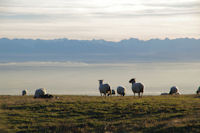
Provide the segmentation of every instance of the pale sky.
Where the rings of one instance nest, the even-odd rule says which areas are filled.
[[[9,38],[28,38],[37,39],[35,38],[46,39],[64,38],[75,39],[102,39],[114,41],[118,41],[122,39],[135,38],[146,40],[153,38],[158,38],[162,39],[167,37],[170,38],[181,38],[185,37],[194,38],[200,38],[200,0],[0,0],[0,38],[6,37]]]

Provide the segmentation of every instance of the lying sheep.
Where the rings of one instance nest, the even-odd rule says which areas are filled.
[[[117,88],[117,93],[122,96],[125,96],[125,90],[127,89],[123,88],[125,87],[119,86]]]
[[[26,89],[22,91],[22,96],[23,96],[27,95],[27,90]]]
[[[161,95],[169,95],[169,93],[161,93]]]
[[[102,96],[103,93],[105,97],[107,93],[108,96],[111,95],[111,89],[109,85],[110,84],[103,84],[103,80],[99,80],[99,87],[100,95]]]
[[[144,90],[144,85],[141,83],[136,83],[136,82],[134,78],[130,80],[129,83],[132,83],[132,90],[134,94],[135,97],[135,93],[138,93],[139,98],[140,97],[140,93],[141,93],[143,94]],[[142,96],[142,95],[141,94],[141,96]]]
[[[40,98],[45,95],[47,94],[46,89],[44,88],[40,88],[36,90],[35,93],[34,98]]]
[[[172,87],[171,88],[169,94],[172,95],[179,95],[178,88],[179,87],[174,86]]]
[[[35,93],[34,98],[53,98],[53,95],[47,94],[46,89],[44,88],[40,88],[36,90]]]

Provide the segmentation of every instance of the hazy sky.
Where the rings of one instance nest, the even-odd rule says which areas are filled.
[[[152,38],[161,38],[170,37],[168,38],[187,37],[200,38],[200,0],[0,0],[0,38],[4,37],[13,38],[32,38],[51,39],[58,38],[81,39],[102,39],[116,41],[132,37],[146,40]]]

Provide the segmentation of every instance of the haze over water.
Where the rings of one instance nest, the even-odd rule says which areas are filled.
[[[29,94],[33,95],[35,90],[42,87],[47,88],[48,93],[53,94],[80,95],[99,95],[98,84],[98,79],[104,79],[104,83],[109,83],[112,88],[116,90],[117,86],[121,85],[126,87],[127,95],[133,95],[131,88],[131,85],[127,82],[132,78],[136,78],[137,81],[144,83],[145,87],[144,95],[159,95],[163,92],[169,92],[170,87],[174,86],[178,86],[179,90],[181,94],[194,94],[196,91],[200,83],[200,63],[163,63],[159,62],[151,63],[122,63],[106,64],[102,63],[100,64],[76,62],[13,62],[7,63],[0,63],[0,95],[21,95],[21,91],[28,88]]]

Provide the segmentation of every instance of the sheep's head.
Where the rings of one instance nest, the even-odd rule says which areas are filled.
[[[103,82],[103,80],[99,80],[99,83],[102,84]]]
[[[129,80],[129,83],[135,83],[135,78],[131,78],[133,79]]]

